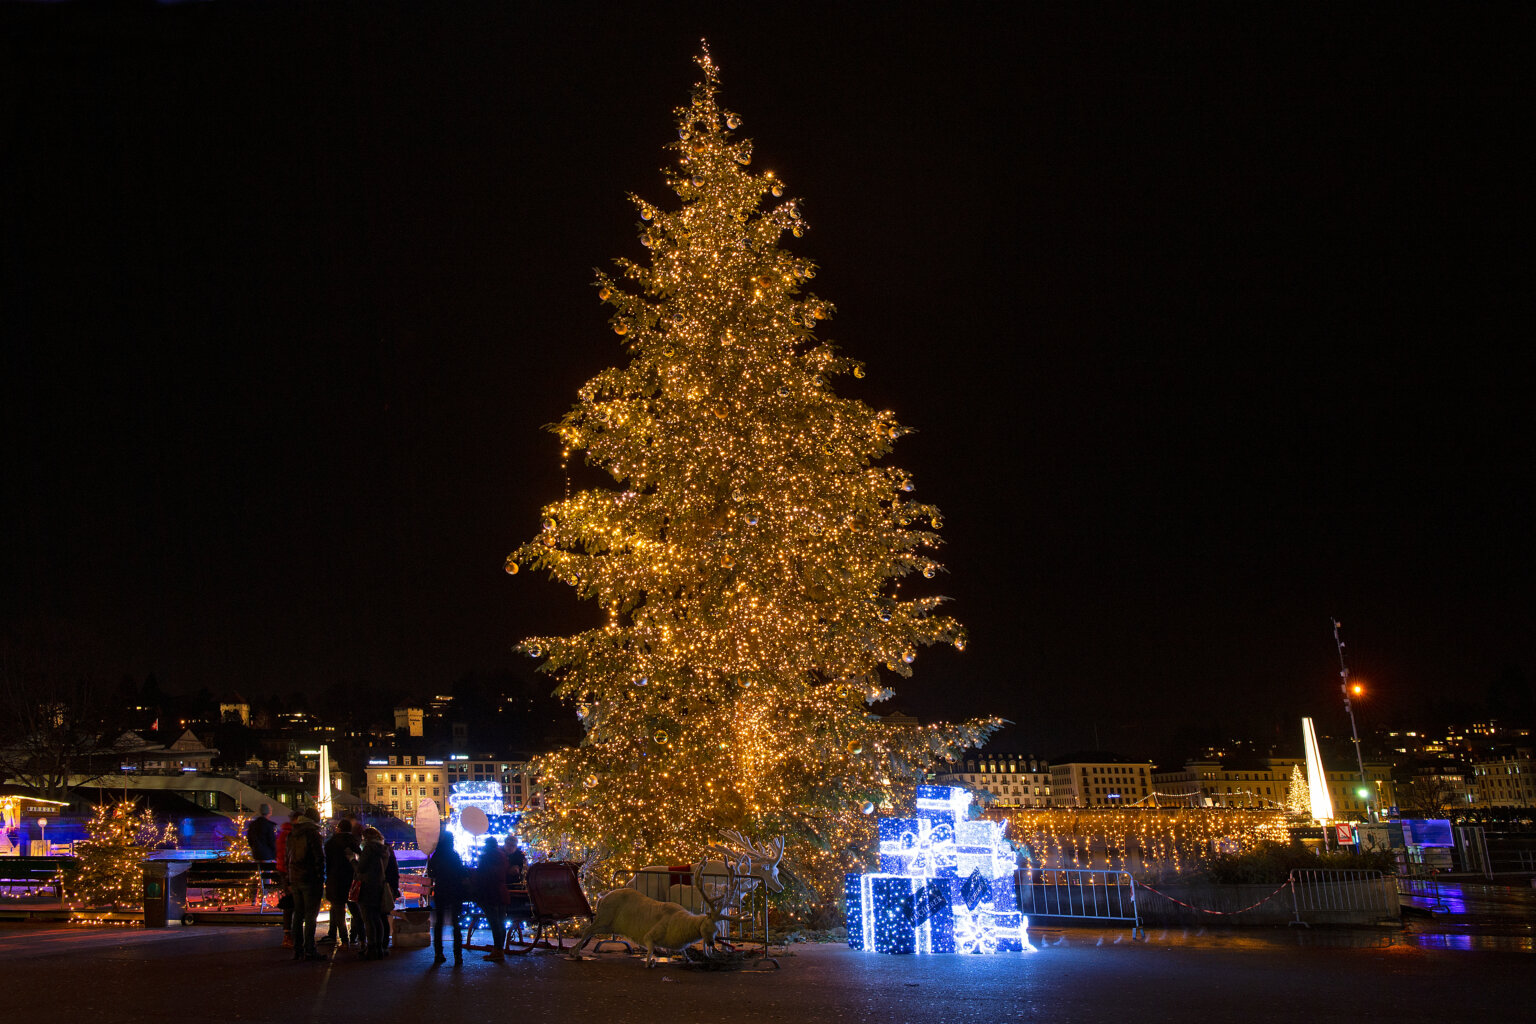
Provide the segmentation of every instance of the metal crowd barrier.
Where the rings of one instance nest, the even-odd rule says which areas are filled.
[[[1448,912],[1449,908],[1442,896],[1438,879],[1438,872],[1431,872],[1427,877],[1415,877],[1399,876],[1396,882],[1397,890],[1400,897],[1423,900],[1428,903],[1427,909],[1433,912],[1442,913]]]
[[[1128,871],[1089,869],[1031,869],[1017,870],[1015,877],[1020,909],[1028,916],[1055,917],[1094,921],[1124,920],[1133,922],[1133,934],[1139,934],[1142,929],[1135,898],[1135,882]]]
[[[1383,884],[1383,873],[1375,870],[1307,869],[1292,869],[1289,880],[1293,893],[1295,918],[1292,924],[1311,925],[1302,915],[1377,913],[1384,917],[1399,917],[1396,883],[1389,888]]]

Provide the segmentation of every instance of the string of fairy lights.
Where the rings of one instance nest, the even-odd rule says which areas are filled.
[[[722,826],[787,837],[804,873],[825,870],[829,896],[839,894],[844,858],[866,855],[873,837],[867,810],[892,801],[917,771],[984,739],[1001,723],[996,719],[932,726],[882,725],[870,708],[890,696],[884,676],[910,677],[920,649],[934,643],[963,648],[966,634],[934,594],[902,594],[896,583],[910,574],[935,579],[942,518],[937,507],[914,499],[911,474],[882,462],[907,430],[893,414],[834,393],[836,377],[864,377],[866,367],[816,335],[835,307],[808,289],[817,267],[779,243],[808,229],[799,203],[773,171],[752,172],[753,144],[736,134],[742,119],[720,104],[718,70],[705,49],[698,59],[704,78],[676,114],[675,160],[665,177],[679,204],[668,208],[633,196],[646,263],[621,258],[595,284],[628,361],[601,372],[579,389],[575,405],[556,426],[563,466],[575,455],[612,476],[616,487],[579,489],[544,507],[539,535],[507,556],[506,570],[542,569],[600,609],[601,624],[573,636],[529,638],[521,647],[576,705],[586,734],[582,744],[544,757],[534,766],[547,787],[544,808],[530,813],[524,827],[543,842],[608,851],[617,870],[693,858]]]
[[[138,808],[126,802],[97,806],[86,826],[87,837],[73,844],[79,865],[76,872],[64,876],[66,905],[80,911],[71,918],[78,923],[110,923],[112,911],[138,911],[143,909],[142,865],[146,854],[152,850],[175,846],[177,838],[173,824],[158,825],[150,811]]]
[[[990,809],[985,816],[1008,821],[1009,840],[1022,849],[1035,867],[1100,869],[1181,874],[1198,870],[1217,852],[1241,852],[1266,841],[1288,842],[1290,819],[1283,809],[1216,808]]]

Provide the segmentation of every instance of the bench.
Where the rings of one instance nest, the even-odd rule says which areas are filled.
[[[0,888],[13,895],[15,889],[23,889],[35,894],[39,890],[49,890],[56,897],[62,900],[64,893],[64,880],[79,871],[79,862],[73,857],[24,857],[0,857]]]
[[[222,893],[236,889],[247,894],[248,901],[260,908],[266,893],[274,885],[275,867],[274,862],[200,860],[190,862],[184,875],[186,889]]]

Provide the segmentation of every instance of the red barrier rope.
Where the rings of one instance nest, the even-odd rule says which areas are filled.
[[[1203,913],[1214,915],[1225,916],[1244,913],[1268,902],[1291,885],[1289,879],[1273,892],[1259,901],[1247,907],[1233,911],[1219,911],[1198,907],[1162,893],[1143,882],[1135,883],[1150,892],[1181,906]]]

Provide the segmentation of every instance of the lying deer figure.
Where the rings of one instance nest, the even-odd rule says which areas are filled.
[[[604,934],[620,936],[645,946],[647,967],[654,966],[656,948],[678,951],[699,942],[706,956],[711,956],[722,923],[736,923],[741,918],[724,912],[739,899],[738,888],[750,862],[745,854],[734,860],[724,860],[729,882],[713,899],[700,888],[702,864],[694,868],[693,880],[695,888],[699,888],[706,908],[705,914],[691,913],[679,904],[656,900],[632,888],[624,887],[611,891],[599,901],[590,925],[569,955],[569,959],[580,959],[579,952],[593,936]],[[711,849],[723,858],[729,858],[729,852],[722,849]]]

